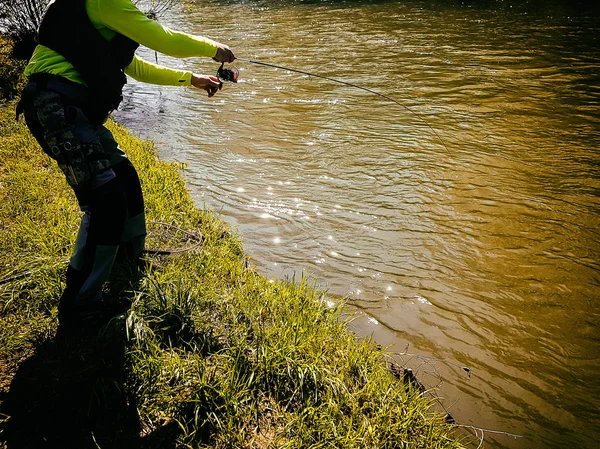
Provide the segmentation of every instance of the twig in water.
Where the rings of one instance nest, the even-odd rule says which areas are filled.
[[[460,424],[456,424],[454,417],[450,414],[449,409],[453,407],[458,401],[457,399],[449,408],[445,406],[435,390],[442,385],[443,379],[436,367],[431,362],[440,362],[452,366],[458,367],[467,373],[469,379],[471,376],[472,370],[468,367],[447,360],[431,358],[417,354],[408,353],[408,344],[402,353],[395,353],[396,356],[408,356],[409,358],[405,365],[413,359],[417,359],[421,362],[416,370],[418,370],[423,366],[428,364],[432,367],[432,371],[426,371],[427,374],[433,375],[439,379],[439,384],[435,386],[431,387],[418,380],[412,370],[407,368],[403,368],[394,361],[391,362],[390,367],[391,372],[398,378],[403,379],[405,383],[409,383],[416,387],[423,393],[428,393],[443,410],[446,414],[446,421],[454,427],[459,428],[463,428],[471,430],[479,441],[477,449],[482,448],[486,432],[488,433],[508,436],[517,439],[524,436],[503,431],[481,428],[476,426]]]
[[[490,433],[502,435],[511,437],[515,439],[523,438],[523,435],[513,434],[508,432],[488,429],[486,429],[470,425],[455,424],[452,426],[459,428],[464,428],[472,430],[476,437],[480,439],[479,445],[478,445],[477,449],[481,448],[483,444],[485,433]],[[482,432],[480,437],[478,432]]]
[[[400,353],[393,353],[396,355],[401,356],[407,356],[412,358],[416,358],[424,361],[424,363],[428,363],[434,361],[443,363],[452,366],[457,367],[461,369],[466,372],[468,378],[471,378],[472,372],[472,368],[454,362],[443,359],[434,358],[428,357],[421,355],[408,353],[408,344],[404,351]],[[437,375],[437,369],[436,372]]]

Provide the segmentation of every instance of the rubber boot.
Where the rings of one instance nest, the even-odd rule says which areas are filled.
[[[59,324],[61,325],[66,324],[74,318],[76,297],[87,278],[87,273],[77,270],[70,265],[69,265],[66,272],[66,287],[59,300],[58,313]]]
[[[103,309],[103,305],[101,301],[97,301],[89,304],[83,304],[79,301],[78,295],[81,289],[90,274],[79,270],[77,270],[69,264],[66,274],[66,287],[61,296],[59,301],[58,312],[58,318],[59,324],[57,332],[57,337],[66,337],[75,335],[87,329],[93,331],[96,323],[101,317],[101,313]]]

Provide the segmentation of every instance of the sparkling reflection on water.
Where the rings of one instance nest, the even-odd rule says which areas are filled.
[[[599,409],[600,185],[600,49],[599,15],[565,6],[533,8],[490,2],[481,7],[449,6],[442,2],[308,2],[206,1],[173,11],[165,20],[170,26],[228,42],[238,55],[342,79],[390,95],[428,121],[446,142],[447,150],[421,120],[406,109],[365,92],[289,72],[238,63],[241,79],[209,100],[196,90],[128,84],[127,100],[116,117],[137,132],[158,141],[162,159],[188,162],[187,183],[196,202],[216,210],[240,230],[246,250],[267,275],[292,277],[307,272],[333,296],[348,297],[348,312],[358,313],[351,328],[360,335],[369,335],[396,352],[408,351],[452,363],[437,362],[403,356],[427,383],[437,385],[439,375],[445,380],[438,390],[457,422],[524,435],[519,440],[489,435],[489,447],[531,448],[594,447],[599,438]],[[159,55],[159,63],[212,74],[219,67],[211,60],[177,60]],[[154,53],[142,50],[142,55],[154,61]],[[470,379],[462,367],[472,368]]]

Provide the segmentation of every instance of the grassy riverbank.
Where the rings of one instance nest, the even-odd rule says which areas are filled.
[[[237,237],[214,213],[196,209],[186,190],[177,165],[158,161],[152,144],[132,137],[125,128],[110,122],[110,128],[139,171],[146,200],[150,247],[193,248],[171,256],[153,256],[140,275],[124,267],[116,270],[110,293],[115,300],[132,304],[98,333],[83,333],[78,340],[55,339],[57,300],[64,285],[63,271],[74,242],[80,214],[72,194],[55,164],[43,154],[22,123],[14,121],[14,105],[0,108],[0,293],[0,420],[5,428],[0,441],[10,447],[89,447],[318,448],[460,448],[442,418],[429,412],[427,399],[410,391],[386,369],[384,353],[369,341],[355,339],[340,318],[340,307],[326,307],[322,294],[300,279],[296,284],[266,279],[250,265]]]

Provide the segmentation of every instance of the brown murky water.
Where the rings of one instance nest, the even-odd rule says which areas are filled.
[[[397,354],[406,350],[420,356],[396,355],[397,359],[409,364],[426,384],[439,386],[437,392],[458,423],[523,435],[520,439],[486,433],[486,447],[529,448],[593,448],[600,444],[600,231],[600,14],[582,8],[491,2],[477,6],[439,1],[373,2],[246,1],[204,1],[168,14],[168,25],[228,42],[240,57],[252,58],[357,83],[394,98],[426,120],[444,140],[446,149],[420,118],[400,106],[362,91],[285,71],[237,63],[242,79],[209,100],[197,91],[129,84],[128,99],[116,117],[138,132],[159,142],[163,159],[188,162],[188,186],[197,203],[215,209],[240,230],[247,251],[267,275],[297,277],[305,273],[336,297],[348,297],[348,311],[358,313],[351,328],[361,336],[370,335]],[[210,60],[177,60],[158,55],[159,63],[215,73],[218,65]]]

